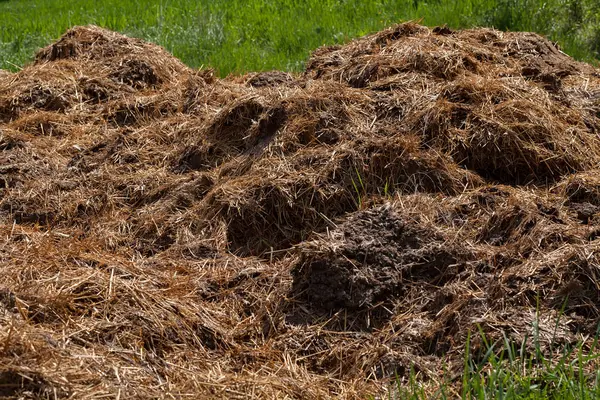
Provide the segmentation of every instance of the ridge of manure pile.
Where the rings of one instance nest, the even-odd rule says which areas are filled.
[[[315,50],[302,76],[273,71],[218,80],[210,70],[192,71],[160,47],[93,26],[72,28],[20,72],[0,75],[0,397],[69,398],[359,398],[386,391],[396,376],[404,380],[413,366],[427,380],[462,372],[467,333],[481,328],[492,340],[503,336],[520,343],[538,318],[541,351],[549,351],[550,342],[573,343],[595,333],[600,319],[600,234],[600,70],[570,58],[545,39],[532,33],[505,33],[489,29],[454,31],[405,23],[342,45]]]

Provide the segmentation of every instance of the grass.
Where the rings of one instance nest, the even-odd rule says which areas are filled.
[[[397,398],[408,400],[443,399],[454,398],[484,400],[491,399],[514,400],[600,399],[600,372],[599,365],[598,332],[594,338],[583,339],[575,345],[561,344],[554,343],[554,337],[548,349],[543,350],[537,322],[533,320],[531,337],[526,336],[521,343],[511,342],[504,332],[500,339],[492,343],[481,328],[476,334],[483,345],[479,351],[472,350],[470,333],[465,344],[464,366],[460,384],[447,379],[440,384],[433,392],[424,388],[420,377],[412,369],[408,381],[404,385],[398,378],[396,384]],[[560,324],[557,319],[556,328]]]
[[[399,399],[415,400],[456,398],[484,400],[491,399],[519,400],[524,399],[535,400],[558,399],[600,399],[600,373],[597,369],[598,362],[597,339],[593,341],[590,349],[584,350],[582,343],[572,348],[563,347],[558,360],[547,359],[540,355],[529,355],[524,351],[525,345],[517,346],[504,338],[504,347],[496,351],[498,342],[490,345],[482,361],[477,361],[469,351],[469,342],[467,340],[464,370],[459,392],[454,388],[451,382],[445,382],[432,394],[424,389],[418,376],[412,371],[408,385],[398,384]]]
[[[600,373],[597,369],[599,355],[597,351],[598,339],[594,339],[590,349],[584,350],[583,341],[573,348],[563,347],[558,358],[553,361],[540,354],[534,355],[525,352],[526,343],[517,346],[505,337],[499,349],[498,343],[489,344],[488,350],[480,361],[476,361],[474,355],[470,353],[469,339],[466,344],[466,355],[460,389],[455,389],[455,384],[449,381],[442,383],[433,393],[422,386],[422,379],[412,370],[407,384],[397,383],[397,398],[409,400],[442,399],[454,398],[483,400],[492,399],[517,400],[582,399],[600,399]]]
[[[454,28],[481,26],[491,26],[511,30],[530,30],[546,34],[561,44],[567,52],[577,58],[590,61],[600,58],[600,7],[595,0],[429,0],[301,0],[234,0],[220,1],[198,0],[148,0],[143,2],[110,0],[0,0],[0,68],[15,70],[31,60],[35,51],[53,41],[73,25],[94,24],[161,44],[191,67],[212,66],[223,76],[232,73],[275,69],[293,71],[301,70],[311,50],[325,44],[340,43],[401,21],[421,19],[427,25],[447,25]]]

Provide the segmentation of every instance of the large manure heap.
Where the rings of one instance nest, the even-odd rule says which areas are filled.
[[[439,379],[443,370],[460,381],[467,335],[482,330],[488,337],[521,343],[536,323],[541,352],[552,352],[550,342],[569,344],[594,335],[600,318],[600,70],[566,56],[547,40],[532,33],[505,33],[489,29],[454,31],[406,23],[340,46],[316,49],[301,76],[275,71],[217,80],[210,70],[191,70],[160,47],[92,26],[75,28],[36,55],[35,61],[19,72],[0,75],[0,397],[82,398],[361,398],[384,392],[396,375],[405,380],[413,366],[424,381]],[[484,345],[472,335],[473,354]]]

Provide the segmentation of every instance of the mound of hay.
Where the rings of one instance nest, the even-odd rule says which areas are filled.
[[[552,342],[572,343],[595,333],[600,317],[598,242],[600,137],[600,71],[566,56],[547,40],[531,33],[504,33],[488,29],[455,31],[406,23],[340,46],[317,49],[300,77],[276,71],[217,80],[210,70],[192,71],[160,47],[96,27],[77,27],[37,54],[35,62],[17,73],[0,73],[0,397],[241,398],[359,398],[387,392],[396,376],[406,379],[412,367],[435,383],[444,367],[452,377],[462,372],[467,333],[481,329],[492,339],[504,336],[518,343],[530,333],[537,314],[542,351]]]

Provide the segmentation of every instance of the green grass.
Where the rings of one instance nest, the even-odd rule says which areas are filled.
[[[160,44],[192,67],[210,66],[216,68],[221,75],[251,71],[276,69],[292,71],[300,71],[311,50],[325,44],[340,43],[401,21],[421,19],[427,25],[447,25],[454,28],[481,26],[494,26],[502,29],[535,31],[546,34],[563,45],[566,52],[580,59],[591,60],[600,58],[600,6],[596,0],[459,0],[455,1],[437,0],[426,1],[418,0],[221,0],[149,0],[145,1],[109,0],[0,0],[0,68],[15,70],[31,60],[35,51],[53,41],[73,25],[95,24]]]
[[[600,399],[600,373],[597,369],[599,356],[596,339],[590,349],[584,350],[582,343],[572,348],[563,347],[560,356],[554,360],[547,359],[540,355],[527,355],[523,348],[507,341],[499,349],[491,344],[483,360],[475,361],[469,351],[469,342],[466,347],[467,353],[460,388],[452,382],[445,382],[432,392],[423,388],[421,378],[412,372],[407,386],[398,383],[396,398],[408,400],[444,399],[455,398],[485,400],[489,399],[524,400]]]
[[[512,342],[503,332],[502,338],[492,343],[480,329],[476,334],[482,345],[478,352],[471,349],[471,333],[466,340],[463,372],[459,382],[448,379],[442,382],[433,390],[423,388],[423,379],[412,370],[407,384],[402,384],[398,378],[396,386],[396,398],[406,400],[447,399],[454,398],[482,400],[494,399],[511,400],[525,400],[600,399],[600,352],[597,334],[594,338],[583,339],[575,345],[551,343],[549,348],[542,349],[538,326],[535,320],[532,324],[532,337],[525,337],[521,343]]]

